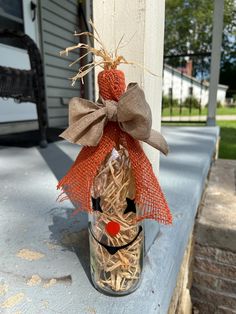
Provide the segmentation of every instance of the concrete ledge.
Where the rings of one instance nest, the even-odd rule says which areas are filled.
[[[236,187],[236,160],[217,160],[215,164],[212,168],[209,183],[202,206],[202,211],[199,213],[196,226],[196,242],[202,245],[206,245],[236,252],[236,193],[235,195]]]
[[[73,207],[70,202],[59,204],[55,201],[58,194],[55,188],[57,181],[67,170],[78,153],[78,146],[62,142],[50,145],[44,151],[36,148],[27,149],[11,148],[1,150],[0,162],[1,182],[2,187],[0,200],[1,218],[0,222],[1,254],[0,283],[8,287],[0,297],[0,307],[11,297],[22,297],[9,311],[28,313],[37,313],[100,314],[110,313],[115,314],[152,314],[156,313],[167,314],[175,287],[178,275],[188,241],[193,228],[195,217],[211,162],[219,132],[219,128],[195,127],[170,127],[163,130],[169,144],[171,152],[167,158],[161,158],[160,175],[160,181],[172,211],[174,220],[171,227],[161,226],[159,235],[146,256],[142,283],[139,289],[132,294],[121,298],[109,297],[102,294],[95,290],[90,282],[89,271],[89,252],[87,238],[87,222],[85,214],[71,218]],[[23,249],[39,252],[41,257],[33,261],[20,258],[18,253]],[[34,274],[41,278],[41,282],[33,286],[27,284]]]
[[[164,134],[167,138],[171,151],[169,157],[161,159],[160,174],[162,186],[174,215],[174,222],[171,228],[161,226],[162,237],[160,239],[158,251],[163,244],[166,246],[166,253],[163,259],[167,273],[160,275],[160,280],[165,282],[165,290],[160,292],[160,303],[162,306],[159,313],[166,313],[175,287],[177,278],[187,244],[193,229],[196,214],[205,185],[205,183],[215,151],[216,144],[219,134],[219,128],[215,127],[171,127],[163,129]],[[169,282],[165,280],[169,277]]]

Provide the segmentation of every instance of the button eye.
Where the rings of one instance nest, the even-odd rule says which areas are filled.
[[[128,198],[126,198],[127,206],[124,212],[124,214],[126,214],[130,212],[136,213],[136,207],[134,202],[135,201]]]
[[[100,197],[96,198],[96,199],[92,197],[92,207],[94,211],[98,211],[102,213],[103,212],[100,205]]]

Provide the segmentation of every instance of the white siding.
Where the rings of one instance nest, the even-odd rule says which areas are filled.
[[[169,95],[170,89],[172,89],[172,94],[173,98],[178,100],[180,102],[182,98],[182,102],[183,101],[190,96],[190,88],[192,88],[192,92],[194,97],[200,101],[201,101],[201,106],[206,106],[208,103],[209,91],[209,87],[206,83],[201,86],[201,83],[194,78],[189,77],[183,74],[183,75],[178,71],[168,66],[164,66],[163,85],[163,94],[167,96]],[[227,86],[218,85],[217,100],[224,104],[225,101]]]
[[[41,25],[42,47],[43,53],[45,77],[47,104],[49,120],[49,126],[54,127],[62,127],[68,125],[68,102],[71,97],[78,96],[80,95],[79,86],[77,83],[75,88],[71,86],[71,82],[68,78],[73,76],[76,72],[78,66],[74,66],[73,68],[69,68],[69,64],[78,57],[78,53],[70,53],[68,57],[64,56],[60,56],[59,52],[69,46],[71,46],[78,42],[78,39],[73,35],[75,30],[79,31],[78,11],[77,0],[40,0]]]
[[[222,105],[225,105],[226,103],[226,94],[227,88],[228,87],[219,85],[218,87],[217,94],[217,101],[221,102]]]

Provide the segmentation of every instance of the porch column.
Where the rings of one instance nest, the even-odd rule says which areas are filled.
[[[138,82],[145,92],[146,98],[151,108],[153,117],[153,128],[159,131],[161,122],[161,108],[162,86],[163,53],[164,41],[164,24],[165,4],[165,0],[134,0],[130,1],[124,0],[93,0],[93,15],[95,25],[100,35],[108,50],[114,50],[123,35],[125,35],[123,42],[124,46],[118,53],[125,57],[126,61],[132,61],[142,65],[157,75],[156,77],[152,75],[139,66],[124,65],[119,68],[124,71],[126,78],[126,83],[133,82]],[[149,225],[146,232],[146,251],[150,247],[159,229],[159,225],[155,222],[146,221]],[[145,144],[144,149],[152,164],[155,172],[158,176],[159,164],[159,156],[158,151]]]
[[[208,103],[208,107],[207,126],[216,126],[216,112],[217,98],[217,94],[219,79],[220,68],[221,48],[222,38],[223,24],[224,4],[224,0],[215,0],[214,3],[213,29],[212,45],[211,60],[210,77],[209,98]]]

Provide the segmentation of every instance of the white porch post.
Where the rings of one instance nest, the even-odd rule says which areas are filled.
[[[224,2],[224,0],[215,0],[214,3],[213,29],[212,48],[211,58],[210,79],[209,95],[208,108],[207,125],[211,126],[215,126],[216,122],[216,112],[217,96],[217,92],[219,80],[220,65],[221,49],[222,38],[223,24]]]
[[[138,82],[145,92],[146,97],[152,111],[153,119],[153,128],[159,131],[161,120],[162,75],[163,63],[164,31],[164,24],[165,4],[165,0],[134,0],[130,1],[124,0],[93,0],[93,12],[94,22],[107,48],[114,50],[123,34],[125,34],[126,45],[119,52],[126,60],[136,62],[143,65],[150,70],[158,75],[153,76],[140,67],[127,65],[120,67],[125,73],[126,79],[126,83],[133,82]],[[159,229],[159,225],[155,222],[146,221],[145,223],[149,225],[146,232],[146,251],[148,250],[156,235]],[[156,174],[158,174],[159,162],[159,153],[148,145],[144,145],[144,149],[152,164]]]

